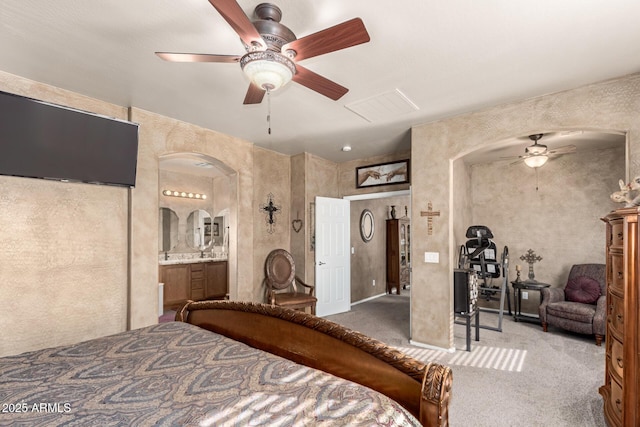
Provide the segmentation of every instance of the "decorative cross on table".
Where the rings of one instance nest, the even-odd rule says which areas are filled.
[[[274,197],[272,193],[269,193],[267,197],[267,204],[261,204],[260,211],[264,211],[266,213],[266,217],[267,229],[268,233],[273,233],[275,230],[275,225],[276,221],[275,214],[279,213],[282,207],[275,205],[274,201]]]
[[[428,206],[427,211],[421,211],[420,214],[422,216],[427,216],[428,226],[428,235],[432,235],[433,229],[433,217],[438,216],[440,216],[440,211],[433,211],[432,203],[428,201]]]
[[[530,248],[525,255],[520,256],[520,259],[523,260],[529,264],[529,267],[528,278],[533,281],[535,276],[534,275],[533,264],[538,261],[539,261],[543,260],[541,256],[535,255],[534,251]]]

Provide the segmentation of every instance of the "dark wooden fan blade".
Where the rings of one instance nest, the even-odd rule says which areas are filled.
[[[260,104],[262,101],[266,91],[262,89],[255,84],[251,83],[246,94],[243,104],[247,105],[248,104]]]
[[[236,1],[234,0],[209,0],[210,3],[220,14],[234,30],[239,36],[242,41],[248,46],[254,46],[256,43],[266,49],[266,44],[253,24]]]
[[[241,56],[225,55],[204,54],[186,53],[160,52],[155,52],[157,56],[158,56],[164,60],[172,62],[200,62],[223,63],[236,63],[240,61]]]
[[[348,89],[332,81],[297,64],[296,65],[296,69],[297,71],[293,78],[294,81],[333,100],[337,100],[347,93]]]
[[[295,60],[298,61],[364,43],[369,42],[370,38],[362,21],[359,17],[353,19],[310,35],[301,38],[284,45],[281,50],[283,53],[290,49],[296,52]]]

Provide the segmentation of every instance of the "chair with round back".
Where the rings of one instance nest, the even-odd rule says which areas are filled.
[[[315,310],[317,299],[314,295],[314,286],[304,283],[295,273],[295,264],[290,253],[283,249],[277,249],[270,252],[265,263],[265,281],[267,289],[267,299],[270,304],[292,309],[303,310],[309,306],[311,310],[311,314],[315,314]],[[301,286],[299,291],[297,285]]]

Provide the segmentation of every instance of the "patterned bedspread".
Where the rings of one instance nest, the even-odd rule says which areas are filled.
[[[395,402],[370,389],[261,351],[225,337],[182,322],[170,322],[64,347],[53,348],[0,359],[0,425],[49,426],[133,426],[246,426],[251,425],[284,426],[323,425],[329,426],[358,425],[419,425],[418,421]]]

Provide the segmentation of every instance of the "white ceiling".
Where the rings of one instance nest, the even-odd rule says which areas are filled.
[[[246,106],[242,104],[248,83],[238,64],[208,63],[168,63],[155,56],[154,51],[169,51],[241,55],[244,51],[237,35],[206,0],[106,0],[97,2],[84,0],[0,0],[0,70],[121,105],[134,106],[229,134],[289,155],[305,151],[339,162],[409,149],[411,126],[503,103],[542,95],[640,71],[640,24],[640,0],[540,0],[533,2],[506,0],[407,0],[399,2],[376,0],[273,0],[284,11],[282,20],[299,38],[355,17],[362,17],[372,39],[369,43],[302,61],[305,67],[351,89],[340,101],[333,101],[293,82],[271,95],[272,135],[267,135],[267,103]],[[384,115],[370,122],[345,107],[388,93],[397,89],[419,109]],[[245,12],[251,17],[258,0],[238,0]],[[526,136],[504,146],[529,145]],[[348,144],[354,149],[346,154],[339,149]]]

